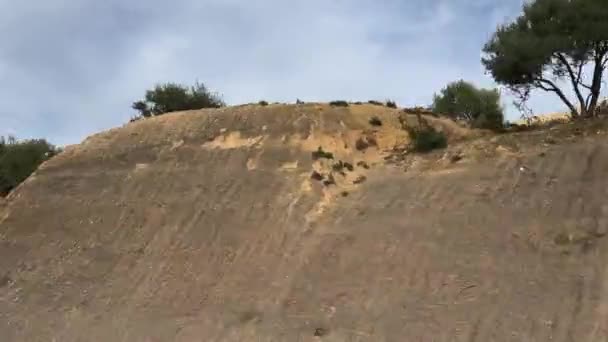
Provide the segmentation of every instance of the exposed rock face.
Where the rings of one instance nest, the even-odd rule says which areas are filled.
[[[169,115],[140,121],[97,135],[51,159],[9,197],[9,206],[0,205],[0,335],[4,341],[54,340],[61,341],[303,341],[319,339],[335,341],[568,341],[602,341],[608,328],[608,247],[606,243],[608,146],[601,135],[551,147],[542,158],[523,149],[476,159],[470,150],[456,163],[443,156],[413,157],[408,173],[398,164],[385,164],[387,155],[408,143],[396,110],[370,105],[331,108],[323,104],[294,105],[246,106]],[[461,127],[429,117],[455,137],[468,134]],[[375,143],[362,150],[355,148],[360,137],[374,137]],[[320,147],[333,156],[314,160],[311,155]],[[373,115],[382,121],[381,127],[368,124]]]

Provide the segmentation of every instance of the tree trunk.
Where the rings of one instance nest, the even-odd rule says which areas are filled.
[[[595,63],[594,68],[593,79],[590,90],[591,94],[591,99],[587,108],[586,109],[586,117],[591,117],[596,115],[597,113],[596,109],[597,107],[601,91],[602,82],[603,74],[605,70],[604,59],[606,52],[599,52],[595,58]]]

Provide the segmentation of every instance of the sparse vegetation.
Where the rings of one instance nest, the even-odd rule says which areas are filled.
[[[447,138],[445,133],[437,130],[426,122],[419,114],[418,117],[418,126],[413,126],[407,125],[405,121],[402,121],[402,126],[408,133],[411,139],[409,149],[416,152],[425,153],[433,150],[447,147]]]
[[[311,175],[311,179],[318,181],[322,181],[324,177],[319,172],[315,171],[313,171]]]
[[[218,94],[210,92],[204,84],[197,82],[194,86],[190,87],[174,83],[159,84],[153,89],[146,91],[144,100],[137,101],[133,103],[132,108],[138,111],[141,117],[148,117],[160,115],[171,112],[207,108],[218,108],[226,105]]]
[[[143,119],[144,118],[140,115],[134,115],[133,117],[132,115],[129,121],[130,123],[135,122]]]
[[[332,106],[341,107],[348,107],[349,105],[347,101],[341,100],[339,100],[330,102],[331,107]]]
[[[368,104],[380,106],[384,106],[384,104],[382,102],[374,100],[370,100],[369,99]]]
[[[332,170],[338,172],[342,172],[344,168],[343,162],[342,161],[338,161],[338,162],[332,165]]]
[[[312,152],[312,158],[313,160],[324,159],[334,159],[333,153],[327,152],[324,151],[320,145],[317,150]]]
[[[353,181],[353,184],[359,184],[364,183],[367,179],[367,177],[363,175],[362,175],[358,177]]]
[[[38,167],[43,162],[60,152],[60,150],[43,139],[17,141],[13,136],[6,139],[0,136],[0,196],[5,196],[12,190],[31,175]]]
[[[263,100],[262,100],[257,103],[261,106],[268,106],[269,104],[267,101]]]
[[[434,113],[432,108],[428,108],[420,106],[415,106],[417,107],[409,107],[403,108],[403,112],[413,114],[420,114],[438,116],[436,113]]]
[[[393,108],[395,109],[398,108],[397,104],[396,102],[391,100],[387,100],[386,103],[386,107]]]
[[[327,178],[327,179],[323,181],[323,183],[325,186],[329,186],[334,185],[336,184],[335,179],[332,173],[330,173]]]
[[[364,161],[358,161],[356,165],[365,169],[369,169],[370,168],[368,164]]]
[[[447,147],[447,139],[444,133],[436,130],[431,127],[427,127],[419,130],[417,129],[413,129],[409,130],[410,136],[412,141],[411,149],[417,152],[428,152],[435,149],[439,149]]]
[[[489,41],[484,45],[482,63],[498,83],[506,86],[518,96],[520,103],[525,103],[533,89],[554,93],[569,109],[572,117],[597,115],[596,109],[601,91],[604,74],[608,65],[608,7],[605,0],[580,0],[574,1],[536,0],[526,2],[521,15],[513,22],[500,26]],[[570,88],[575,96],[575,101],[568,97],[568,92],[563,90],[564,86]]]
[[[500,105],[500,95],[497,89],[480,89],[469,83],[461,80],[449,84],[437,94],[434,96],[433,105],[433,111],[447,116],[457,120],[462,120],[468,122],[472,127],[499,130],[503,128],[504,120],[503,110]]]
[[[356,149],[360,151],[366,150],[369,146],[369,145],[366,140],[361,137],[359,138],[358,138],[355,144]]]
[[[375,116],[374,116],[370,118],[369,123],[370,125],[375,126],[382,126],[382,122],[379,117]]]
[[[354,171],[354,167],[351,163],[345,162],[343,162],[343,164],[344,168],[348,170],[350,172]]]
[[[369,135],[358,138],[355,144],[355,148],[359,151],[363,151],[370,147],[371,146],[377,146],[377,142],[374,136],[370,135]]]
[[[354,166],[348,162],[338,161],[338,162],[333,165],[332,164],[332,169],[337,172],[341,172],[342,173],[344,169],[351,172],[354,171]]]

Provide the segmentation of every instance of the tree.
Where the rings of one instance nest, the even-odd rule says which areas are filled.
[[[41,163],[57,154],[59,151],[56,147],[50,144],[44,139],[17,141],[14,137],[10,137],[6,140],[0,136],[0,196],[4,196],[26,179],[36,170]]]
[[[455,119],[463,120],[469,122],[473,127],[493,129],[499,129],[503,127],[503,110],[500,105],[500,93],[495,89],[479,89],[470,83],[460,80],[449,84],[434,96],[432,110],[436,113],[447,115]]]
[[[168,83],[156,85],[153,89],[146,91],[145,99],[133,103],[132,108],[138,111],[142,117],[147,117],[164,114],[170,112],[196,109],[207,108],[218,108],[226,105],[218,94],[210,92],[204,84],[197,82],[194,86],[190,87],[174,83]]]
[[[553,93],[561,99],[569,109],[573,117],[595,115],[601,91],[603,76],[608,63],[608,7],[605,0],[536,0],[523,5],[523,12],[514,22],[500,26],[483,48],[482,63],[498,83],[506,86],[516,94],[523,103],[528,99],[532,90],[537,89]],[[573,91],[579,106],[567,95],[562,82]]]

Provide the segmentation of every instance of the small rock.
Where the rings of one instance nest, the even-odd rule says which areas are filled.
[[[458,154],[452,155],[450,159],[451,163],[455,163],[463,159],[463,157],[460,153]]]
[[[497,151],[495,152],[502,153],[509,153],[513,152],[509,149],[501,145],[497,146],[495,150]]]
[[[326,329],[322,328],[316,328],[314,334],[315,337],[321,337],[326,335],[327,333]]]

